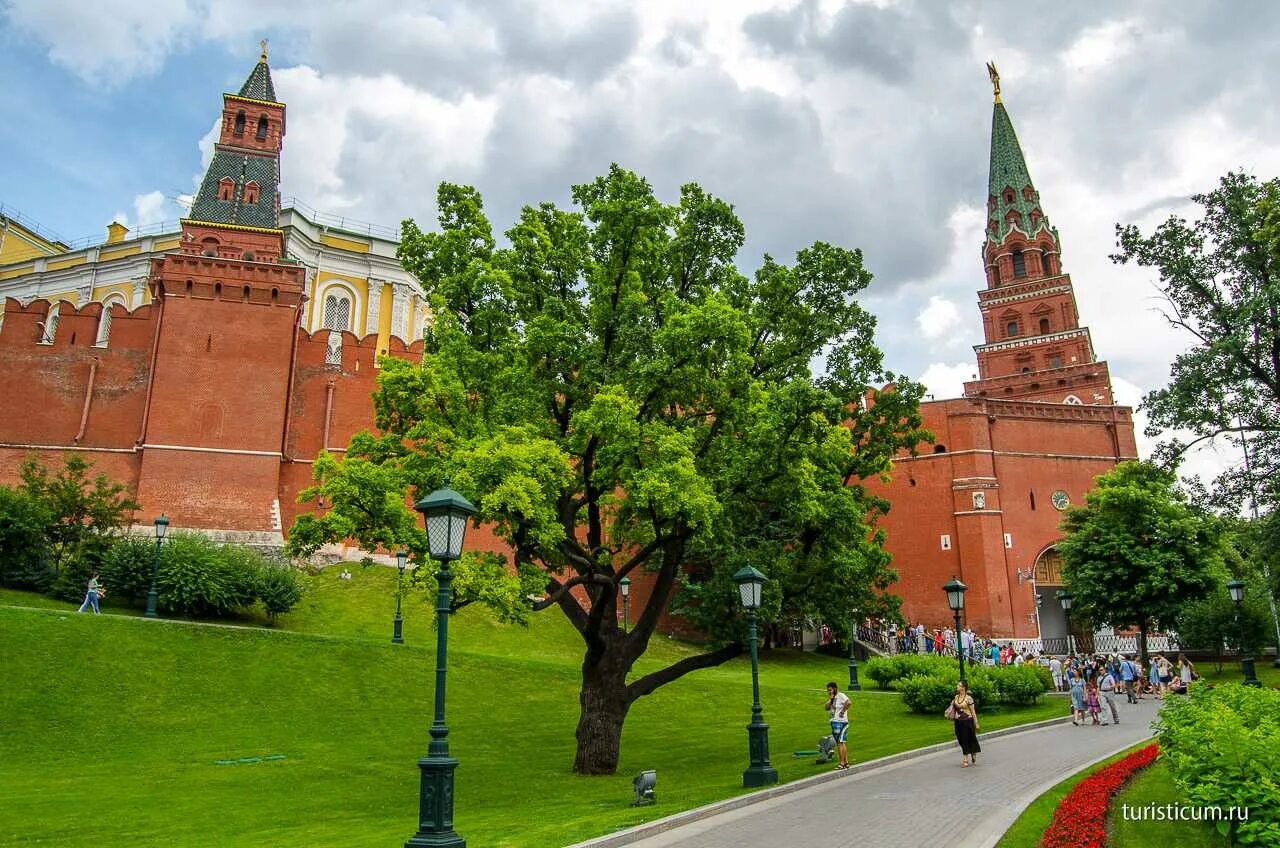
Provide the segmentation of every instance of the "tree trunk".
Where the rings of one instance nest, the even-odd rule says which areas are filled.
[[[620,658],[610,654],[621,653],[615,650],[606,653],[594,663],[590,657],[584,660],[580,700],[581,710],[576,732],[577,747],[573,769],[576,773],[590,775],[614,774],[617,770],[623,724],[630,705],[626,685],[626,668]]]

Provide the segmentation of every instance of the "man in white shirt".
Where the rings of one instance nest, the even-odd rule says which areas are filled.
[[[1109,669],[1104,666],[1099,685],[1099,693],[1111,716],[1111,723],[1119,724],[1118,712],[1115,704],[1114,697],[1117,684]],[[1109,723],[1106,719],[1105,712],[1101,723],[1105,725]]]
[[[1057,656],[1052,656],[1049,661],[1049,668],[1054,683],[1055,691],[1062,691],[1063,678],[1062,673],[1062,664]]]
[[[849,720],[848,711],[851,705],[849,697],[840,691],[837,683],[833,681],[826,684],[829,697],[825,707],[829,713],[833,739],[836,744],[839,761],[836,770],[844,770],[849,768],[846,740]]]

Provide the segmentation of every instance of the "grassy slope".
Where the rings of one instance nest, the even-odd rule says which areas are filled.
[[[333,568],[312,580],[305,601],[273,631],[217,628],[58,613],[0,607],[0,716],[0,799],[0,845],[388,845],[407,839],[416,825],[417,757],[425,752],[431,715],[434,645],[430,606],[419,592],[406,601],[405,646],[389,645],[393,572],[356,569],[353,581],[339,581]],[[689,676],[636,703],[627,721],[618,776],[586,779],[571,774],[581,642],[560,616],[538,616],[530,628],[495,623],[482,609],[468,609],[451,621],[449,715],[453,753],[459,757],[457,827],[474,846],[556,846],[739,793],[750,701],[750,675],[743,659]],[[811,747],[825,729],[822,684],[846,674],[842,660],[788,653],[764,660],[762,690],[775,764],[786,781],[826,768],[789,757],[789,751]],[[893,694],[855,694],[851,753],[856,761],[948,739],[949,722],[907,713]],[[630,777],[643,768],[658,768],[658,805],[631,810]],[[987,717],[987,730],[1060,714],[1056,703]],[[641,671],[686,655],[697,648],[657,638]],[[216,759],[284,754],[283,761],[218,766]],[[45,606],[34,596],[5,592],[0,603]]]
[[[1229,843],[1209,825],[1202,822],[1186,821],[1125,821],[1120,813],[1122,803],[1133,807],[1143,807],[1149,804],[1162,805],[1184,802],[1185,798],[1174,782],[1164,761],[1158,761],[1141,773],[1114,798],[1111,809],[1111,835],[1113,848],[1168,848],[1173,845],[1182,848],[1225,848]]]

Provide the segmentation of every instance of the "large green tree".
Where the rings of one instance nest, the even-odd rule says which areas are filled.
[[[1201,217],[1193,223],[1175,215],[1144,236],[1135,225],[1117,226],[1118,251],[1112,260],[1155,269],[1167,320],[1187,335],[1191,346],[1173,361],[1169,384],[1146,395],[1142,404],[1149,414],[1148,435],[1159,436],[1172,429],[1190,433],[1191,439],[1170,438],[1161,445],[1158,457],[1172,465],[1191,446],[1222,437],[1238,445],[1247,438],[1252,468],[1243,462],[1219,476],[1217,501],[1235,506],[1253,495],[1256,483],[1262,504],[1280,505],[1280,179],[1264,182],[1244,173],[1228,173],[1214,190],[1192,198],[1201,208]]]
[[[873,519],[887,507],[860,483],[889,472],[891,456],[920,442],[919,385],[885,372],[874,338],[875,319],[856,302],[871,279],[858,252],[819,242],[798,252],[790,266],[766,257],[751,277],[734,267],[745,233],[731,206],[689,183],[673,205],[660,201],[644,179],[615,165],[606,175],[572,189],[575,212],[548,203],[524,208],[500,248],[474,188],[445,184],[438,189],[439,231],[425,233],[412,221],[404,222],[399,259],[421,281],[435,312],[421,365],[384,358],[374,401],[379,434],[355,437],[343,460],[317,464],[317,489],[333,505],[323,517],[302,516],[292,532],[299,550],[345,534],[367,542],[422,544],[403,495],[419,496],[447,480],[479,505],[479,516],[508,546],[514,567],[471,580],[472,598],[485,591],[510,600],[513,585],[537,586],[531,609],[558,609],[582,636],[584,648],[575,770],[589,775],[615,772],[623,723],[631,703],[685,674],[725,662],[742,651],[744,628],[731,574],[748,563],[768,574],[763,620],[806,614],[842,623],[854,608],[866,615],[894,615],[898,600],[884,593],[894,576]],[[629,679],[675,595],[681,613],[714,641],[703,652]],[[619,583],[643,572],[649,577],[629,632],[619,625]],[[896,380],[896,389],[876,392],[872,387]]]
[[[1063,578],[1076,600],[1072,612],[1091,624],[1138,628],[1143,663],[1147,660],[1146,637],[1151,628],[1176,626],[1180,610],[1187,604],[1205,597],[1225,574],[1224,556],[1228,553],[1220,519],[1192,507],[1177,487],[1175,473],[1151,462],[1127,462],[1096,478],[1095,488],[1086,495],[1085,505],[1069,509],[1062,520],[1064,539],[1057,546],[1063,561]]]

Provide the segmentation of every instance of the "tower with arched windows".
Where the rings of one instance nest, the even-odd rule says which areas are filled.
[[[1033,183],[1010,117],[997,89],[993,110],[986,228],[982,251],[987,287],[978,293],[985,341],[977,347],[978,379],[965,384],[965,396],[1084,405],[1110,405],[1113,401],[1108,365],[1096,359],[1088,327],[1081,326],[1070,276],[1062,270],[1060,237],[1044,212],[1040,195]]]

